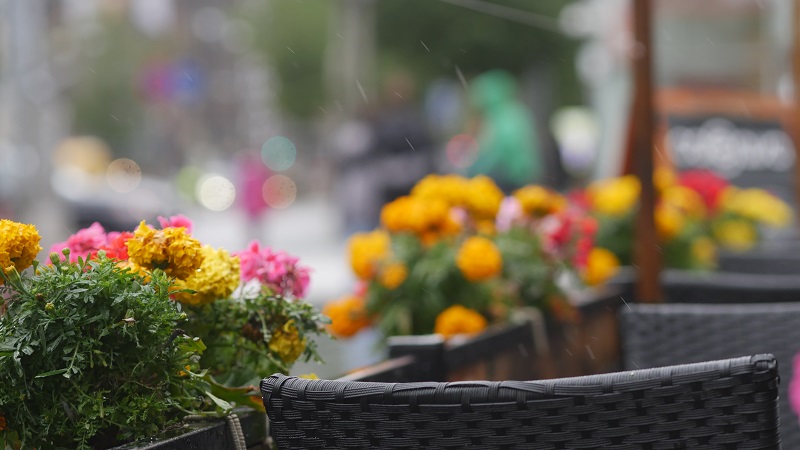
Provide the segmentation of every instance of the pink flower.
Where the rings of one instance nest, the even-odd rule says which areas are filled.
[[[510,196],[503,199],[498,211],[496,221],[496,227],[498,231],[503,232],[508,231],[517,222],[522,219],[524,215],[522,207],[519,201],[514,197]]]
[[[800,353],[795,355],[793,360],[792,377],[789,382],[788,391],[789,402],[794,414],[800,416]]]
[[[193,229],[193,223],[190,219],[183,215],[179,214],[166,218],[162,216],[158,216],[158,220],[162,228],[166,228],[170,227],[177,228],[181,227],[185,228],[187,233],[191,234]]]
[[[262,247],[258,241],[252,241],[245,250],[234,254],[240,258],[241,280],[246,283],[252,280],[256,280],[279,295],[285,296],[304,297],[310,281],[310,268],[298,265],[298,258],[289,255],[282,251],[274,251],[269,247]]]
[[[80,230],[68,238],[66,241],[55,244],[51,247],[50,251],[62,255],[62,251],[65,247],[70,249],[70,262],[77,262],[79,257],[87,258],[90,253],[95,254],[107,244],[107,237],[104,229],[100,223],[94,222],[91,226]]]

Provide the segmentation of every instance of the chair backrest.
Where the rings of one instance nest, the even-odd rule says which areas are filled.
[[[781,373],[784,381],[780,389],[781,434],[787,448],[800,448],[800,427],[798,419],[789,406],[788,381],[792,376],[792,364],[794,355],[800,352],[800,304],[787,303],[763,304],[738,304],[716,305],[692,304],[634,304],[620,310],[620,318],[624,364],[626,369],[646,368],[727,358],[742,354],[770,353],[774,355],[781,365]]]
[[[795,275],[777,272],[768,274],[762,273],[740,273],[717,271],[708,272],[674,269],[668,269],[661,272],[660,280],[666,303],[763,303],[800,302],[800,273]],[[637,302],[636,283],[638,275],[636,269],[624,268],[619,275],[608,281],[610,285],[621,290],[620,296],[628,304]]]
[[[795,302],[800,301],[800,276],[790,275],[750,274],[722,272],[697,272],[677,270],[667,270],[662,275],[661,280],[666,300],[670,303],[766,303]]]
[[[536,381],[425,383],[381,383],[311,380],[274,375],[262,381],[261,389],[274,440],[280,449],[309,448],[528,448],[532,449],[583,448],[639,449],[646,448],[727,448],[780,449],[777,410],[777,365],[773,355],[758,355],[695,364],[581,377]]]
[[[725,272],[763,274],[800,275],[800,256],[798,256],[798,249],[796,247],[790,251],[754,251],[742,253],[738,252],[721,252],[718,257],[718,269]]]

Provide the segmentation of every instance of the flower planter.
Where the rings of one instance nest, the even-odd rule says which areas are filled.
[[[177,429],[169,431],[154,437],[147,441],[140,441],[113,448],[112,450],[183,450],[187,449],[198,450],[236,450],[236,445],[231,430],[227,421],[222,419],[207,421],[193,421],[187,422]],[[247,448],[253,450],[270,448],[265,444],[267,436],[266,417],[264,413],[248,411],[238,413]]]
[[[545,319],[538,312],[520,311],[516,320],[508,324],[494,326],[475,336],[462,336],[445,341],[440,335],[401,336],[389,338],[389,360],[350,375],[345,380],[400,382],[422,381],[503,380],[530,380],[603,373],[619,369],[621,365],[617,318],[617,311],[624,303],[620,297],[620,290],[615,288],[590,289],[574,296],[572,302],[578,310],[580,319],[573,323],[563,323]]]
[[[601,288],[595,288],[572,294],[570,301],[577,309],[578,319],[573,322],[559,322],[549,319],[547,330],[549,353],[540,357],[537,365],[539,378],[558,378],[612,372],[621,369],[620,342],[619,338],[617,313],[620,307],[624,307],[623,292],[618,286],[606,286]]]

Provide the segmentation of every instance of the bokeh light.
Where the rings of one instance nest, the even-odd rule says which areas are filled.
[[[140,166],[133,160],[126,158],[119,158],[110,163],[106,171],[106,176],[109,187],[113,190],[120,193],[125,193],[134,191],[139,185],[142,179],[142,174]]]
[[[274,136],[266,141],[262,147],[261,153],[263,162],[272,170],[277,171],[283,171],[289,169],[294,163],[296,159],[296,147],[289,139],[282,136]]]
[[[478,149],[478,144],[473,136],[465,134],[459,134],[450,139],[446,147],[446,157],[451,164],[458,168],[465,168],[471,165],[474,161],[476,157]]]
[[[278,174],[270,177],[265,181],[262,190],[264,200],[271,208],[282,209],[288,207],[295,201],[297,193],[297,187],[294,181],[287,176]]]
[[[209,175],[200,179],[197,186],[197,197],[201,205],[212,211],[223,211],[229,208],[234,202],[236,197],[236,193],[234,185],[230,180],[220,175]]]

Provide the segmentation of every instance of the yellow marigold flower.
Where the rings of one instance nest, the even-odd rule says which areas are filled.
[[[658,193],[664,192],[668,188],[677,185],[677,174],[671,168],[664,166],[659,166],[654,170],[653,177],[653,181],[654,187]]]
[[[703,218],[706,214],[706,208],[703,200],[699,193],[687,187],[676,185],[665,189],[662,194],[662,201],[667,204],[685,213],[689,216],[696,219]]]
[[[726,191],[724,199],[725,209],[732,212],[762,223],[778,227],[787,225],[791,220],[792,216],[792,212],[789,206],[780,199],[767,191],[762,189],[753,188],[740,190],[733,189]]]
[[[328,329],[334,336],[343,337],[349,337],[354,335],[371,324],[366,310],[365,301],[362,297],[354,296],[347,296],[326,304],[323,309],[323,314],[331,319],[331,324],[328,325]]]
[[[391,252],[391,241],[389,236],[386,232],[379,230],[367,233],[358,233],[352,236],[349,241],[349,250],[351,266],[357,277],[363,280],[370,280],[375,276],[378,264],[389,256]]]
[[[711,266],[716,263],[717,255],[716,247],[712,239],[705,237],[700,237],[692,241],[690,250],[693,258],[705,266]]]
[[[758,238],[758,233],[754,225],[746,220],[741,220],[735,219],[733,220],[726,220],[714,225],[712,229],[715,239],[722,245],[731,249],[741,251],[748,250],[754,245]]]
[[[512,194],[519,202],[527,216],[542,217],[563,210],[567,204],[565,199],[559,194],[545,187],[536,185],[528,185],[517,190]]]
[[[477,219],[494,220],[496,215],[505,196],[500,188],[494,182],[491,178],[484,176],[476,176],[468,181],[466,195],[466,207],[473,217]]]
[[[218,299],[226,298],[236,289],[240,282],[240,262],[238,257],[232,257],[225,249],[216,249],[206,244],[201,250],[203,260],[200,269],[183,282],[178,282],[177,289],[189,289],[195,291],[194,295],[186,292],[176,294],[175,299],[184,304],[198,306],[211,303]]]
[[[620,261],[615,254],[605,248],[595,247],[590,251],[583,277],[585,282],[589,285],[598,285],[603,283],[616,274],[620,265]]]
[[[626,176],[598,181],[589,186],[587,190],[588,198],[593,209],[598,212],[612,216],[621,216],[631,211],[638,200],[641,188],[638,179],[634,176],[628,175]]]
[[[480,281],[489,279],[499,274],[502,268],[502,256],[499,250],[493,242],[486,238],[478,236],[471,236],[461,246],[456,257],[456,263],[461,272],[468,281]]]
[[[0,222],[0,268],[5,270],[13,266],[19,273],[31,266],[38,253],[42,248],[39,244],[41,238],[35,226],[11,221],[3,218]],[[2,279],[0,279],[0,284],[2,284]]]
[[[408,274],[408,269],[402,262],[393,262],[383,267],[379,278],[380,284],[389,289],[394,289],[400,286],[405,280]]]
[[[435,324],[434,333],[440,334],[447,338],[461,334],[474,334],[483,331],[487,325],[486,319],[476,311],[465,307],[461,305],[453,305],[442,312],[436,317]]]
[[[443,200],[449,207],[463,205],[465,201],[466,189],[468,179],[455,174],[445,175],[432,174],[425,177],[414,186],[411,191],[411,196],[423,199],[434,199]]]
[[[381,222],[386,229],[391,232],[410,232],[420,235],[427,231],[442,228],[449,216],[449,208],[446,202],[437,198],[425,199],[406,196],[397,199],[384,206],[381,212]]]
[[[169,276],[181,280],[186,280],[199,269],[203,261],[200,242],[189,235],[184,227],[169,227],[162,230],[155,230],[142,221],[132,237],[127,241],[129,258],[135,264],[148,270],[161,269]]]
[[[306,340],[300,338],[298,329],[293,325],[293,320],[289,320],[284,325],[273,332],[268,345],[269,350],[277,355],[285,363],[290,364],[297,360],[305,349],[306,345]]]
[[[681,231],[685,224],[685,218],[681,211],[670,205],[661,203],[656,207],[655,214],[655,221],[656,229],[660,238],[665,241],[670,241],[676,237]]]
[[[319,380],[319,377],[314,373],[307,373],[309,374],[304,374],[298,375],[298,378],[313,380]]]

